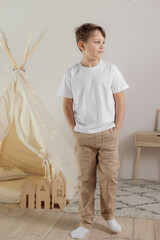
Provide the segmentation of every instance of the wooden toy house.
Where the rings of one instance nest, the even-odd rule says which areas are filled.
[[[61,171],[55,175],[53,180],[51,184],[47,178],[42,178],[42,179],[39,184],[35,182],[30,178],[26,179],[25,183],[23,184],[21,188],[20,203],[20,207],[23,208],[29,208],[34,209],[32,208],[43,209],[57,209],[61,210],[62,209],[70,202],[66,200],[66,182],[64,177]]]
[[[36,193],[35,189],[36,191],[36,184],[33,180],[33,179],[29,177],[24,183],[21,188],[20,201],[20,207],[23,208],[27,208],[34,209],[35,207]]]
[[[37,183],[36,194],[36,208],[43,209],[50,209],[51,207],[51,185],[47,178],[43,178],[41,182],[38,185]]]
[[[52,185],[52,209],[63,209],[66,204],[66,182],[63,175],[61,171],[57,174],[55,174]]]

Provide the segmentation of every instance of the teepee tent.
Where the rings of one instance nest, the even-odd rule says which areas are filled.
[[[10,50],[7,44],[7,40],[4,33],[0,30],[0,43],[11,59],[13,64],[13,76],[8,86],[0,98],[0,162],[1,166],[6,164],[17,167],[28,174],[44,176],[48,178],[51,183],[54,175],[57,171],[61,170],[66,180],[66,198],[71,200],[78,188],[78,182],[77,178],[78,172],[76,164],[74,152],[65,138],[58,129],[53,119],[35,92],[27,78],[26,72],[24,68],[26,61],[40,41],[44,33],[42,34],[40,38],[29,52],[30,46],[30,41],[27,45],[22,65],[19,67],[12,55]],[[0,177],[0,194],[2,194],[2,188],[6,193],[5,182]],[[12,202],[7,199],[3,198],[3,202]],[[13,187],[13,181],[10,181]],[[1,184],[3,184],[1,190]],[[1,195],[0,200],[1,202]]]

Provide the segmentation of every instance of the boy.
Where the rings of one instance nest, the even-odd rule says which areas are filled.
[[[123,94],[123,90],[129,88],[118,68],[113,64],[105,61],[101,59],[105,49],[105,32],[103,28],[95,24],[87,23],[75,29],[76,40],[79,48],[83,55],[82,60],[67,70],[64,76],[57,95],[63,96],[63,110],[67,121],[73,133],[75,140],[75,152],[79,173],[78,177],[79,183],[78,187],[79,191],[79,208],[78,212],[80,216],[79,222],[80,226],[70,233],[73,238],[83,238],[91,229],[93,225],[94,211],[94,196],[96,184],[96,168],[98,172],[100,188],[101,212],[102,217],[107,223],[110,229],[115,232],[121,232],[121,227],[117,222],[114,217],[117,181],[118,175],[118,170],[120,166],[118,151],[119,137],[124,115],[125,107],[125,103]]]

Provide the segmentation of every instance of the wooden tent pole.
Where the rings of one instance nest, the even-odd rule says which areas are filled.
[[[0,45],[2,46],[9,56],[15,68],[15,69],[19,69],[19,67],[12,55],[10,50],[7,44],[7,40],[3,31],[0,29]]]
[[[29,58],[33,51],[37,46],[44,35],[47,29],[45,29],[44,32],[43,32],[38,40],[34,45],[27,57],[27,60]]]
[[[26,64],[27,57],[29,50],[32,37],[32,36],[31,34],[27,45],[26,48],[24,56],[23,62],[20,68],[23,70],[24,68],[25,62]]]
[[[26,50],[24,60],[22,66],[21,64],[21,69],[23,69],[25,64],[27,60],[31,55],[33,51],[37,46],[44,35],[47,29],[45,29],[44,32],[43,32],[38,40],[34,45],[30,51],[28,55],[28,53],[30,45],[29,44]]]
[[[30,52],[26,57],[26,60],[29,58],[35,48],[36,48],[39,43],[38,40],[34,45]]]
[[[23,70],[24,68],[25,63],[26,63],[28,51],[29,51],[30,46],[28,45],[26,48],[26,49],[23,62],[20,68]]]
[[[19,69],[19,67],[12,55],[7,45],[5,45],[4,48],[7,53],[11,59],[11,60],[13,64],[16,69]]]

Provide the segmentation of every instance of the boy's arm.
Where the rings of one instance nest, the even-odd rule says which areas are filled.
[[[68,124],[71,129],[71,130],[74,134],[74,126],[76,125],[74,117],[73,108],[73,99],[69,98],[63,97],[63,108],[64,114]]]
[[[123,93],[123,91],[119,92],[114,94],[113,95],[115,102],[115,124],[116,126],[119,130],[120,132],[122,125],[124,116],[125,108],[125,101]]]

